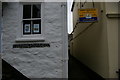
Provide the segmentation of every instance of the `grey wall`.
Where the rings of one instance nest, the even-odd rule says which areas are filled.
[[[2,21],[2,2],[0,0],[0,53],[1,51],[1,33]]]
[[[43,36],[41,36],[44,38],[45,42],[16,42],[16,38],[17,39],[23,36],[19,36],[21,31],[20,30],[22,27],[22,23],[21,22],[22,18],[20,15],[23,13],[21,12],[20,12],[22,8],[22,4],[20,3],[7,3],[6,7],[4,9],[3,14],[4,12],[3,19],[3,26],[4,24],[3,32],[3,36],[2,40],[3,42],[2,46],[3,46],[2,58],[18,70],[26,76],[30,78],[66,78],[67,76],[67,70],[64,70],[65,68],[67,69],[67,62],[64,62],[65,59],[68,57],[63,55],[68,54],[63,52],[67,52],[67,47],[69,46],[64,46],[65,42],[67,43],[68,42],[63,40],[67,40],[67,36],[65,39],[64,35],[67,35],[67,28],[65,29],[66,31],[64,31],[64,27],[68,27],[67,26],[63,24],[65,24],[67,18],[66,18],[65,14],[67,13],[63,14],[62,13],[64,9],[61,8],[61,4],[63,3],[45,3],[44,6],[44,14],[43,22],[44,26],[41,27],[44,27],[44,32]],[[17,43],[21,44],[28,43],[50,43],[50,47],[40,48],[13,48],[13,44],[17,44]],[[65,22],[63,19],[64,16],[65,20]],[[41,37],[37,37],[37,38],[41,38]],[[63,34],[64,33],[66,34]]]
[[[120,27],[118,27],[118,48],[120,47]],[[118,49],[118,65],[119,70],[120,68],[120,49]],[[120,14],[120,1],[118,7],[118,11]],[[118,26],[120,26],[120,20],[118,20]]]
[[[1,53],[1,33],[2,21],[2,2],[0,0],[0,80],[2,77],[2,66]]]
[[[0,80],[2,77],[2,68],[1,55],[1,33],[2,21],[2,2],[0,0]]]

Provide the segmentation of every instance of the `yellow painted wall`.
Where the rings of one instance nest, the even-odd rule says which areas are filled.
[[[108,46],[109,58],[109,77],[115,78],[113,77],[118,77],[118,74],[116,72],[118,69],[118,18],[109,18],[108,16],[107,21],[107,28],[108,40],[108,44],[109,48]],[[116,15],[118,12],[118,3],[113,2],[107,3],[106,3],[105,7],[106,5],[106,13],[111,14],[112,14]]]
[[[79,23],[75,29],[74,28],[74,33],[72,43],[73,46],[71,50],[71,54],[86,65],[94,71],[100,75],[105,78],[116,78],[117,76],[117,74],[115,73],[118,68],[118,60],[117,56],[118,52],[117,37],[117,30],[118,26],[117,19],[108,19],[106,16],[106,12],[110,12],[110,10],[117,11],[116,9],[117,9],[116,7],[112,7],[113,5],[116,6],[116,3],[106,3],[96,2],[94,7],[98,9],[98,22],[94,23]],[[74,8],[73,15],[73,19],[74,27],[78,17],[77,10],[80,5],[79,4],[81,3],[77,3]],[[93,7],[92,3],[88,2],[84,5],[83,9],[84,8],[91,8]],[[108,8],[112,8],[113,9],[108,9]]]

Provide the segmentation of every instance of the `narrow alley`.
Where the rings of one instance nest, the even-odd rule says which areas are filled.
[[[120,2],[109,2],[106,0],[98,2],[94,0],[89,1],[87,0],[68,0],[64,1],[60,0],[41,0],[43,1],[37,0],[11,0],[11,2],[4,0],[0,0],[0,80],[120,80],[120,48],[119,50],[120,44],[120,15]],[[70,27],[70,32],[68,31]],[[69,1],[71,1],[69,5]]]
[[[69,80],[77,80],[75,79],[80,80],[104,80],[104,79],[94,72],[92,71],[87,67],[75,58],[69,54],[69,62],[68,60],[69,64],[68,63],[69,68],[68,66],[69,70],[67,71],[69,71],[68,76],[69,74]]]
[[[119,37],[120,32],[119,23],[120,18],[119,7],[120,3],[118,2],[93,2],[95,1],[89,2],[76,2],[76,0],[74,0],[71,10],[73,17],[73,30],[69,35],[69,46],[70,54],[75,58],[71,58],[71,56],[70,55],[69,66],[69,77],[72,78],[81,78],[78,80],[102,80],[99,76],[103,77],[102,78],[110,80],[118,80],[119,76],[120,76],[119,71],[120,71],[119,56],[120,49],[119,48],[120,44]],[[77,59],[79,61],[77,61],[73,59]],[[96,74],[100,75],[98,76]]]

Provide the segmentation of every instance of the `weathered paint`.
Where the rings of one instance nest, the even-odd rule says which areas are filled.
[[[63,56],[66,54],[67,54],[67,44],[65,47],[64,45],[67,43],[67,36],[66,38],[67,32],[67,27],[65,23],[67,18],[65,17],[68,17],[64,15],[66,15],[66,10],[65,13],[63,15],[62,13],[64,9],[62,7],[63,3],[50,3],[48,2],[49,3],[44,3],[44,12],[43,17],[44,15],[43,22],[43,26],[42,26],[44,29],[42,39],[46,40],[43,42],[28,42],[25,41],[21,42],[16,42],[16,39],[21,37],[18,35],[20,35],[21,21],[22,18],[19,16],[23,13],[20,13],[22,7],[22,3],[7,3],[7,4],[3,11],[4,15],[3,16],[3,27],[4,25],[3,32],[3,36],[2,38],[3,44],[2,43],[3,48],[2,53],[2,58],[18,70],[26,76],[30,78],[67,78],[67,56]],[[13,44],[15,44],[17,43],[21,44],[26,43],[49,43],[50,45],[50,47],[38,48],[13,48]],[[64,3],[65,4],[64,8],[66,8],[66,3]],[[37,38],[42,38],[38,36]],[[63,21],[63,17],[65,18]],[[64,29],[65,26],[65,31]],[[62,47],[64,46],[64,48]],[[65,51],[66,53],[64,53]],[[65,60],[66,58],[66,62]]]

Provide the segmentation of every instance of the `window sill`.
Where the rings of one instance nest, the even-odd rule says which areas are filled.
[[[43,38],[18,38],[14,41],[17,42],[44,42],[46,40]]]

